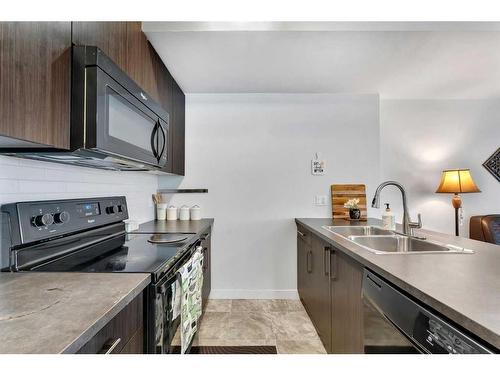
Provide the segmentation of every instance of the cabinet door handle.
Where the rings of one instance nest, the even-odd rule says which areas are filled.
[[[312,255],[312,251],[309,250],[307,253],[306,262],[307,266],[307,272],[310,273],[312,272]]]
[[[118,339],[110,339],[106,341],[101,349],[98,353],[99,354],[111,354],[121,341],[121,338],[116,338]]]
[[[331,265],[330,267],[331,258],[331,254],[330,247],[324,247],[323,262],[324,268],[324,272],[325,276],[329,276],[331,271]]]
[[[337,252],[334,250],[331,251],[330,260],[330,268],[331,266],[330,273],[330,279],[334,281],[337,279],[337,262],[338,264],[337,256]]]
[[[307,235],[301,232],[302,231],[297,230],[297,232],[301,237],[305,237]]]

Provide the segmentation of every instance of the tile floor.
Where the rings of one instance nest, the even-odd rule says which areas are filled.
[[[275,345],[279,354],[315,354],[326,353],[324,348],[307,314],[300,301],[296,300],[212,300],[208,302],[206,310],[200,325],[195,345],[209,346],[270,345]]]

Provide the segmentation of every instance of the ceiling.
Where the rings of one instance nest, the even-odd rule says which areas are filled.
[[[330,22],[271,22],[249,23],[173,22],[143,22],[143,30],[185,93],[379,93],[382,98],[500,98],[500,23],[442,23]]]

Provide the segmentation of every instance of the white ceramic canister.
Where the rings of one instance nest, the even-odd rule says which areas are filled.
[[[200,220],[201,218],[201,210],[199,206],[197,205],[195,205],[191,207],[190,212],[190,216],[191,220]]]
[[[171,205],[171,206],[168,207],[166,211],[167,220],[177,220],[177,207]]]
[[[189,220],[190,218],[189,206],[184,205],[180,208],[179,213],[179,219],[182,220]]]
[[[157,220],[165,220],[166,218],[167,203],[158,203],[156,206],[156,216]]]

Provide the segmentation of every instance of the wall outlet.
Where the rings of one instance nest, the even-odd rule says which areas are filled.
[[[327,196],[323,195],[316,195],[314,198],[314,205],[319,206],[326,206],[327,204]]]

